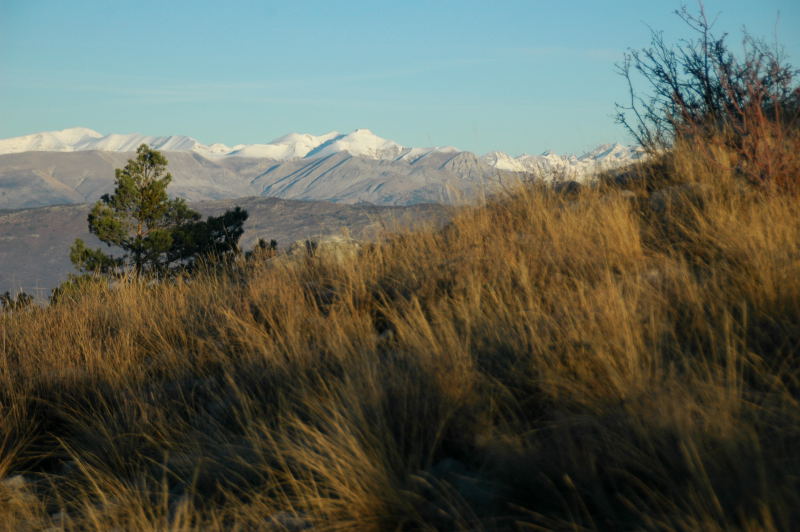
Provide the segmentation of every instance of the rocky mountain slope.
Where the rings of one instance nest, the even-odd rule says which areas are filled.
[[[580,156],[563,156],[550,153],[513,157],[501,152],[493,152],[480,156],[451,147],[410,148],[380,137],[365,128],[346,134],[331,132],[320,136],[292,133],[266,144],[228,146],[221,144],[204,145],[187,136],[104,135],[83,127],[0,140],[0,209],[24,208],[58,204],[92,202],[113,188],[114,168],[123,166],[139,144],[146,143],[166,153],[174,179],[170,192],[194,201],[254,196],[353,203],[365,202],[382,205],[406,205],[425,202],[454,203],[470,199],[502,183],[532,176],[545,177],[555,175],[572,179],[581,179],[598,170],[627,163],[643,156],[640,150],[619,145],[606,145]]]

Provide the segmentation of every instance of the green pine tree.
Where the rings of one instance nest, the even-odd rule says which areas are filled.
[[[237,206],[233,210],[229,210],[217,217],[209,216],[206,220],[183,224],[173,232],[173,244],[167,255],[169,261],[183,264],[186,268],[191,269],[195,267],[198,259],[209,258],[217,260],[234,255],[239,252],[238,242],[244,231],[243,225],[248,217],[247,211]]]
[[[139,276],[162,276],[176,269],[192,266],[200,255],[224,255],[238,252],[238,242],[247,213],[239,207],[218,217],[210,217],[205,221],[181,199],[167,197],[167,187],[173,178],[167,171],[167,160],[161,153],[143,144],[137,149],[137,158],[129,160],[124,168],[116,170],[114,194],[106,194],[94,205],[88,217],[89,231],[108,246],[119,248],[118,252],[111,254],[98,249],[89,249],[81,239],[76,239],[71,249],[70,260],[82,272],[113,276],[129,273]]]

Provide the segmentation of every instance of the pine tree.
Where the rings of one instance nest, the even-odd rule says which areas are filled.
[[[76,239],[71,249],[70,259],[81,272],[114,276],[130,272],[137,276],[162,276],[176,269],[191,266],[200,255],[223,255],[237,252],[243,224],[248,213],[238,207],[218,217],[210,217],[205,221],[181,199],[167,197],[167,187],[173,178],[167,171],[167,160],[161,153],[143,144],[137,149],[137,158],[129,160],[124,168],[116,170],[114,194],[106,194],[94,205],[88,217],[89,230],[108,246],[118,248],[122,251],[110,255],[99,249],[89,249],[81,239]]]
[[[183,224],[173,232],[173,246],[167,254],[169,262],[178,262],[190,269],[196,266],[197,260],[201,258],[219,259],[239,253],[238,242],[244,231],[243,226],[248,217],[248,212],[237,205],[233,210],[229,210],[217,217],[209,216],[206,220]]]

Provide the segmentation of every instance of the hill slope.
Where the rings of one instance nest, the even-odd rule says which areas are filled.
[[[397,207],[362,205],[346,205],[324,202],[291,201],[274,198],[242,198],[235,200],[223,200],[194,203],[192,207],[205,215],[218,215],[236,205],[242,206],[250,213],[241,242],[242,249],[251,249],[258,238],[276,239],[283,248],[297,240],[339,234],[346,230],[353,238],[374,239],[383,229],[408,228],[429,222],[439,226],[447,218],[449,209],[438,205],[423,204],[409,207]],[[75,238],[83,238],[92,248],[103,245],[87,231],[87,215],[91,206],[86,204],[53,206],[0,213],[0,292],[22,290],[45,299],[52,289],[74,271],[69,259],[69,248]]]

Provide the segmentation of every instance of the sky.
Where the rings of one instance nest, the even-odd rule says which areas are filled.
[[[670,0],[554,0],[306,1],[183,1],[1,0],[0,5],[0,138],[83,125],[103,133],[140,133],[150,135],[189,135],[204,143],[264,143],[290,132],[320,134],[333,130],[345,132],[364,127],[407,146],[452,146],[479,153],[501,150],[515,155],[553,150],[560,153],[580,153],[605,142],[633,142],[614,120],[614,103],[624,101],[626,88],[615,68],[626,49],[647,46],[651,29],[663,31],[668,43],[691,35],[685,25],[673,13],[683,2]],[[780,42],[792,64],[800,65],[800,2],[793,0],[705,0],[706,11],[717,18],[715,30],[730,33],[731,44],[739,42],[744,25],[751,34]]]

